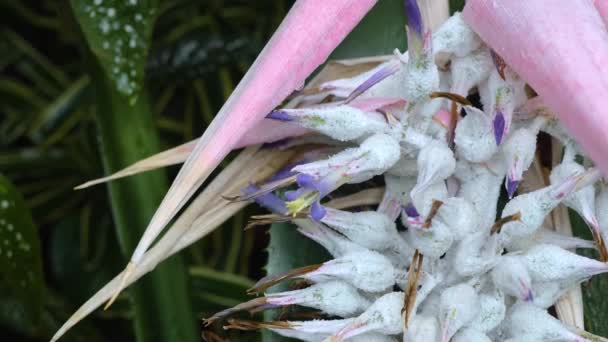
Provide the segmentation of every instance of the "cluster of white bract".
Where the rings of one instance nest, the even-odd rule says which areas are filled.
[[[595,168],[586,168],[575,160],[582,151],[552,116],[530,104],[539,99],[528,99],[525,82],[484,45],[456,13],[431,37],[424,37],[424,52],[415,57],[397,53],[379,66],[355,77],[323,83],[315,94],[299,95],[297,109],[279,109],[267,117],[296,123],[340,142],[334,149],[315,150],[265,184],[244,189],[247,196],[273,211],[276,218],[292,220],[299,232],[326,248],[334,260],[263,278],[251,292],[258,293],[286,278],[300,278],[312,283],[308,288],[266,295],[215,315],[208,323],[235,311],[297,304],[314,308],[335,319],[260,323],[256,326],[306,341],[532,341],[585,341],[546,311],[566,292],[594,275],[608,271],[608,264],[574,254],[572,248],[596,248],[605,253],[601,227],[608,227],[608,192]],[[362,182],[383,174],[386,185],[384,196],[376,211],[349,212],[322,205],[323,198],[343,184]],[[524,172],[533,164],[539,130],[557,138],[564,147],[563,161],[551,171],[550,185],[514,197]],[[578,212],[592,229],[595,242],[562,235],[543,227],[544,218],[561,203]],[[503,184],[509,199],[497,221],[497,205]],[[470,105],[465,98],[471,92],[479,92],[483,111]],[[269,190],[295,182],[298,188],[275,195]],[[398,218],[406,229],[397,229]],[[326,102],[328,96],[339,101]],[[458,114],[463,107],[466,116]]]

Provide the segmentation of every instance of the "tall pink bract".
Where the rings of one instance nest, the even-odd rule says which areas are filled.
[[[546,0],[506,1],[468,0],[464,12],[465,19],[487,44],[491,47],[518,73],[532,86],[556,114],[567,129],[606,175],[608,173],[608,115],[605,102],[608,95],[608,33],[602,19],[592,0],[568,1]]]
[[[176,214],[219,163],[230,151],[241,137],[290,94],[303,86],[305,80],[320,64],[324,62],[332,51],[375,4],[377,0],[301,0],[296,2],[282,23],[199,141],[193,152],[184,165],[148,226],[132,257],[132,262],[136,265],[144,253],[167,224]]]

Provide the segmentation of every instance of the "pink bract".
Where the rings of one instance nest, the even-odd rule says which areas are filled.
[[[192,153],[185,163],[152,219],[132,257],[132,262],[137,264],[145,252],[166,225],[177,213],[220,162],[233,148],[241,137],[278,105],[293,91],[302,87],[306,78],[315,70],[373,6],[377,0],[305,0],[296,2],[280,26],[203,135]]]
[[[608,115],[605,102],[608,95],[608,33],[600,15],[591,0],[570,1],[535,0],[517,1],[468,0],[464,12],[465,19],[487,44],[492,48],[543,97],[544,102],[554,111],[564,125],[605,174],[608,174]],[[606,5],[598,3],[599,7],[606,8]]]

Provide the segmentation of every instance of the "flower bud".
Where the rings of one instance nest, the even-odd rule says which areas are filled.
[[[595,195],[595,188],[591,184],[566,196],[564,200],[564,204],[574,210],[586,221],[594,236],[600,236],[599,224],[595,214],[596,210]],[[551,173],[550,178],[552,184],[556,184],[562,182],[570,175],[578,173],[582,174],[586,170],[583,166],[573,161],[564,161],[564,162],[554,167]]]
[[[602,231],[604,237],[608,237],[608,187],[604,184],[600,184],[600,190],[597,195],[596,200],[596,213],[599,226]]]
[[[483,107],[486,112],[490,111],[492,114],[494,136],[496,144],[500,145],[504,138],[509,132],[514,110],[524,104],[527,99],[525,91],[525,81],[508,68],[505,73],[506,76],[504,80],[496,69],[491,71],[487,81],[487,88],[482,86],[483,91],[480,92]]]
[[[479,301],[479,297],[475,290],[472,286],[463,283],[447,288],[441,293],[439,318],[441,329],[441,342],[448,342],[458,330],[472,321],[476,317],[480,310]]]
[[[521,238],[517,238],[512,241],[510,245],[515,250],[526,250],[538,244],[551,244],[565,249],[590,248],[595,248],[595,242],[564,234],[551,230],[543,228],[537,230],[534,235]]]
[[[282,109],[271,112],[267,117],[271,119],[296,123],[304,127],[318,132],[339,141],[349,141],[364,138],[375,133],[381,133],[387,129],[386,120],[378,113],[374,113],[366,112],[348,105],[326,106],[292,109]]]
[[[320,282],[332,279],[341,279],[364,291],[373,292],[380,292],[389,288],[395,284],[395,273],[394,268],[391,263],[387,258],[376,252],[369,251],[353,253],[344,256],[324,263],[318,269],[307,274],[303,277],[314,282]]]
[[[504,255],[506,256],[501,256],[499,261],[490,273],[495,286],[506,294],[517,298],[523,301],[532,301],[534,297],[532,289],[532,279],[524,261],[520,257],[516,256]]]
[[[525,264],[533,281],[538,282],[563,281],[582,281],[587,279],[594,275],[608,272],[608,264],[592,259],[575,254],[553,245],[544,244],[533,247],[522,256],[520,256]]]
[[[423,191],[430,185],[445,180],[454,173],[456,162],[453,153],[446,143],[435,140],[433,141],[421,149],[417,157],[418,173],[417,183],[412,192],[412,195]]]
[[[538,126],[542,121],[538,119],[532,127],[522,127],[516,130],[508,137],[503,145],[502,150],[507,167],[507,176],[505,181],[505,185],[509,199],[512,198],[522,178],[523,172],[527,170],[531,165],[535,155],[538,130]]]
[[[327,159],[296,166],[293,171],[299,173],[297,180],[301,189],[291,194],[287,205],[289,214],[295,214],[308,207],[345,183],[360,183],[384,172],[398,161],[401,153],[399,143],[387,134],[375,134],[368,138],[358,148],[349,148]],[[315,219],[319,220],[323,217],[324,211],[318,209]]]
[[[400,239],[397,233],[395,223],[385,215],[381,213],[373,211],[366,211],[354,213],[330,208],[327,208],[327,213],[320,221],[344,235],[354,242],[366,248],[379,251],[382,251],[393,246],[395,239]]]
[[[399,177],[385,174],[385,191],[381,202],[378,207],[378,212],[385,214],[391,221],[395,221],[399,215],[403,206],[410,202],[410,193],[416,182],[415,178],[411,177]]]
[[[560,183],[543,188],[516,197],[509,201],[505,207],[502,213],[503,218],[519,213],[519,219],[507,223],[503,226],[499,235],[503,245],[507,246],[517,238],[524,238],[533,235],[542,224],[546,215],[564,200],[567,195],[574,190],[583,175],[572,175]]]
[[[437,213],[436,219],[441,221],[452,230],[455,240],[459,241],[480,229],[479,222],[479,216],[474,206],[468,200],[458,197],[451,197],[442,201],[443,205],[439,209]]]
[[[461,277],[468,277],[484,273],[493,267],[498,261],[496,253],[496,239],[489,236],[487,232],[483,231],[479,231],[470,234],[456,244],[448,253],[449,260],[452,265],[452,271]]]
[[[480,227],[490,227],[494,223],[497,212],[497,204],[504,175],[500,168],[497,170],[492,168],[487,165],[471,163],[464,161],[460,161],[457,165],[455,175],[460,181],[460,187],[458,195],[473,204],[480,217]]]
[[[415,193],[412,190],[411,195],[413,207],[419,214],[422,218],[427,217],[433,205],[433,201],[445,201],[448,197],[447,188],[444,182],[438,182],[428,185],[425,190]]]
[[[482,41],[472,29],[466,24],[462,17],[461,13],[456,12],[441,25],[433,35],[433,49],[437,59],[439,60],[439,65],[443,65],[451,56],[463,57],[480,48]]]
[[[339,258],[348,254],[358,252],[365,252],[367,249],[353,242],[322,224],[308,219],[297,219],[292,221],[298,226],[298,231],[307,237],[323,246],[334,258]]]
[[[495,154],[498,149],[493,134],[492,121],[485,113],[478,109],[470,106],[464,106],[465,110],[467,114],[464,118],[460,120],[455,130],[455,137],[454,142],[456,146],[458,154],[469,161],[477,163],[489,160]]]
[[[445,254],[452,244],[454,238],[453,233],[448,226],[437,220],[434,220],[429,228],[420,227],[413,227],[408,230],[408,243],[414,248],[419,250],[421,254],[432,259],[436,259]]]
[[[452,78],[452,86],[450,90],[451,93],[457,94],[465,97],[468,96],[469,90],[475,87],[489,77],[490,72],[494,67],[490,53],[487,47],[481,47],[470,54],[460,57],[454,57],[451,62]]]
[[[401,312],[403,306],[404,298],[403,292],[392,292],[382,296],[378,299],[362,314],[334,335],[334,341],[340,342],[361,334],[373,332],[388,335],[392,335],[401,333],[403,328],[403,324]]]
[[[347,319],[327,320],[295,321],[288,321],[284,327],[268,327],[268,329],[282,336],[299,339],[303,341],[317,342],[335,333],[354,320],[352,317]]]
[[[317,284],[304,289],[272,294],[265,297],[268,304],[279,306],[292,305],[296,304],[317,309],[331,316],[350,317],[361,313],[370,305],[369,301],[359,294],[359,293],[353,286],[341,281],[331,281]]]

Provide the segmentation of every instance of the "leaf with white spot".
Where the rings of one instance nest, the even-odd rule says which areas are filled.
[[[42,267],[39,236],[30,212],[21,195],[8,179],[0,174],[0,286],[2,294],[17,300],[26,310],[32,320],[36,320],[40,315],[42,310],[44,285],[43,287]]]
[[[157,8],[157,0],[71,0],[72,7],[87,40],[89,47],[99,61],[107,75],[119,92],[128,97],[134,102],[142,86],[143,78],[150,38]]]

